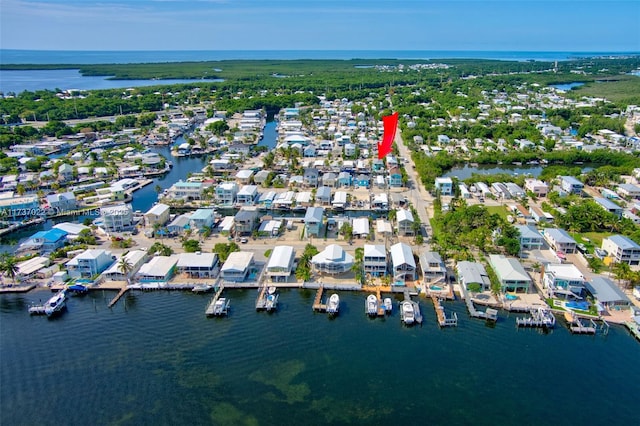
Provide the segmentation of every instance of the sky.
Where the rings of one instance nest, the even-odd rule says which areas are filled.
[[[322,0],[100,0],[0,0],[0,49],[64,50],[430,50],[640,52],[640,0],[554,0],[500,0],[496,1],[474,0]]]

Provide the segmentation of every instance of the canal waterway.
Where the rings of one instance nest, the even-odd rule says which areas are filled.
[[[98,292],[69,300],[68,309],[58,319],[28,316],[27,305],[49,297],[49,291],[34,292],[24,295],[0,295],[0,401],[0,425],[112,425],[163,424],[180,425],[387,424],[546,425],[573,424],[637,423],[637,384],[640,379],[640,345],[622,327],[613,327],[607,336],[574,336],[562,325],[548,333],[515,328],[515,317],[503,315],[494,327],[467,316],[463,302],[444,302],[445,310],[459,314],[459,327],[439,330],[431,301],[420,300],[425,324],[411,328],[402,327],[397,310],[388,319],[368,319],[364,312],[365,294],[342,292],[340,315],[334,320],[312,311],[313,290],[286,290],[281,293],[278,313],[268,314],[255,312],[255,290],[228,290],[224,294],[232,300],[229,318],[208,319],[203,315],[210,296],[182,292],[131,292],[111,310],[105,307],[115,292]]]

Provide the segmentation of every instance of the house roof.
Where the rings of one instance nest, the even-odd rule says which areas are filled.
[[[608,210],[614,210],[614,211],[618,210],[622,210],[622,207],[621,207],[610,200],[605,198],[601,198],[597,197],[599,198],[594,198],[594,202],[595,201],[603,207]]]
[[[157,204],[147,211],[146,215],[154,215],[159,216],[163,214],[164,212],[169,211],[170,207],[165,204],[159,203]]]
[[[330,244],[321,252],[315,255],[311,260],[312,263],[317,264],[338,263],[347,265],[353,263],[353,256],[349,254],[340,246],[336,244]]]
[[[549,264],[545,266],[545,273],[549,273],[553,275],[557,278],[560,278],[575,281],[584,281],[584,277],[580,271],[575,265],[571,264]]]
[[[364,256],[367,257],[385,257],[386,259],[387,252],[386,254],[386,249],[384,245],[379,245],[365,244],[364,247]]]
[[[251,170],[240,170],[236,173],[235,177],[241,179],[248,179],[255,173]]]
[[[586,282],[585,286],[590,293],[600,302],[606,303],[607,302],[620,302],[618,301],[630,302],[629,298],[624,293],[613,281],[605,277],[595,276],[590,282]]]
[[[545,235],[559,243],[576,243],[575,241],[565,230],[557,228],[553,228],[549,229],[545,229]]]
[[[416,266],[412,251],[410,246],[406,244],[402,243],[398,243],[390,247],[390,251],[392,263],[395,267],[403,264],[407,264],[415,268]]]
[[[352,227],[354,236],[355,235],[368,235],[370,230],[369,225],[369,219],[366,217],[361,217],[359,218],[355,218],[354,217]]]
[[[227,259],[221,269],[221,272],[242,272],[246,270],[250,266],[253,261],[254,254],[251,252],[244,252],[240,251],[230,253]]]
[[[521,238],[536,239],[542,239],[541,235],[534,226],[528,225],[515,225],[516,228],[520,233]]]
[[[192,213],[190,217],[190,220],[208,220],[208,219],[213,217],[214,213],[214,209],[198,209]]]
[[[142,265],[138,272],[138,275],[142,275],[162,278],[168,275],[170,271],[174,268],[178,260],[178,255],[172,255],[170,256],[155,256],[148,262]]]
[[[397,212],[396,217],[398,222],[402,222],[406,221],[410,222],[414,222],[414,219],[412,214],[410,210],[402,209],[398,209]]]
[[[218,255],[215,253],[199,252],[194,253],[180,253],[176,266],[179,268],[186,268],[199,267],[212,268],[216,264]]]
[[[306,223],[315,223],[322,222],[322,220],[324,213],[324,209],[320,207],[308,207],[305,214],[304,221]]]
[[[640,249],[640,245],[639,245],[634,241],[625,236],[621,235],[614,235],[607,238],[609,240],[619,247],[619,248],[623,250],[634,249]]]
[[[66,237],[68,234],[67,232],[61,229],[55,228],[45,231],[41,231],[37,232],[31,236],[31,239],[42,239],[48,242],[55,242]]]
[[[490,280],[485,268],[481,263],[466,261],[460,261],[457,265],[457,271],[460,279],[467,285],[471,283],[477,283],[486,286],[490,285]]]
[[[296,255],[293,246],[275,246],[268,262],[267,268],[287,268],[291,262],[291,258]]]
[[[503,255],[490,255],[489,258],[491,264],[499,280],[503,282],[506,281],[530,281],[532,280],[518,260],[514,258],[508,258]]]

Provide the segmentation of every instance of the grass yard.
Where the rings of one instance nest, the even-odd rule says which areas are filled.
[[[571,233],[570,235],[575,239],[577,243],[584,243],[587,247],[591,247],[589,246],[600,248],[602,243],[603,239],[614,234],[606,232],[588,232],[584,233]],[[587,240],[584,240],[586,236]]]
[[[496,213],[503,217],[506,221],[508,215],[510,214],[509,210],[504,206],[486,206],[487,211],[491,214],[495,214]]]

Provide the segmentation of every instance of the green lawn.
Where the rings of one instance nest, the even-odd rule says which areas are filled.
[[[508,215],[509,215],[509,212],[505,206],[486,206],[487,211],[491,214],[497,213],[501,216],[506,220]]]
[[[570,235],[575,239],[577,243],[584,243],[587,247],[591,247],[589,246],[600,248],[602,243],[603,239],[612,235],[614,233],[604,232],[588,232],[584,233],[571,233]],[[584,239],[586,236],[587,240]]]
[[[592,82],[571,91],[571,93],[575,93],[584,96],[603,97],[614,102],[623,101],[634,102],[640,99],[640,78],[633,76],[621,76],[605,82]]]

